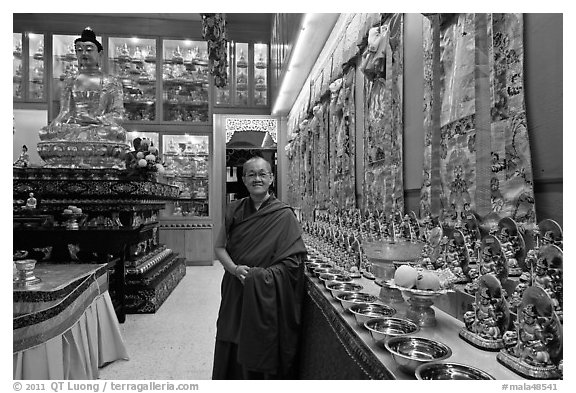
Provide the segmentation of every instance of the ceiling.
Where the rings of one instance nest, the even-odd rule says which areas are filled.
[[[170,20],[189,21],[201,21],[201,13],[89,13],[85,13],[85,15],[113,16],[120,17],[150,18]],[[269,13],[226,13],[227,24],[235,26],[246,25],[253,25],[270,26],[273,14]]]

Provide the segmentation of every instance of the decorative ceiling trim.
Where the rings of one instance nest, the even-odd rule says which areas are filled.
[[[274,118],[269,118],[265,119],[259,118],[238,118],[226,118],[225,131],[226,129],[226,143],[229,142],[235,132],[251,131],[264,132],[268,132],[275,143],[277,143],[278,121]]]

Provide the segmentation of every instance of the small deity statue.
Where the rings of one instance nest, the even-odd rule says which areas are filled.
[[[545,332],[543,325],[546,323],[546,318],[537,316],[534,305],[530,304],[522,309],[523,319],[520,323],[519,329],[518,344],[520,351],[520,360],[533,365],[547,365],[550,361],[550,354],[547,348],[548,341],[551,339],[549,332]]]
[[[13,166],[18,167],[27,167],[29,164],[29,158],[28,149],[26,145],[22,145],[22,151],[18,158],[14,163]]]
[[[32,193],[29,193],[29,197],[26,201],[26,208],[29,209],[36,209],[37,205],[37,200],[34,196],[34,193],[30,192]]]
[[[505,347],[497,356],[498,360],[507,367],[523,376],[540,379],[557,379],[561,374],[562,352],[562,327],[557,315],[554,311],[552,301],[542,288],[533,286],[527,288],[522,297],[522,301],[518,308],[518,315],[513,331],[507,331],[504,336]]]
[[[561,251],[553,245],[548,245],[540,249],[542,250],[535,263],[534,270],[533,285],[541,288],[547,293],[551,300],[555,311],[561,320],[563,317],[563,303],[562,299],[563,291],[563,275],[561,263]],[[556,250],[559,255],[552,258],[549,257],[547,251],[551,251]],[[548,261],[548,258],[552,259],[552,263]]]
[[[406,239],[411,239],[412,237],[412,231],[411,227],[410,218],[408,214],[405,214],[400,223],[399,228],[400,236]]]
[[[499,231],[499,238],[505,258],[506,258],[511,275],[513,271],[514,272],[520,274],[520,270],[517,258],[516,259],[517,247],[517,242],[518,244],[517,236],[510,235],[508,228],[504,227]]]
[[[499,332],[495,322],[497,318],[496,312],[494,304],[495,302],[488,293],[488,289],[484,287],[480,289],[480,300],[478,304],[476,304],[475,315],[475,320],[472,325],[472,330],[482,337],[490,339],[498,338]]]
[[[460,333],[461,337],[479,347],[492,350],[501,348],[505,345],[502,340],[502,334],[508,328],[509,316],[508,306],[505,299],[501,285],[494,275],[489,274],[479,277],[478,284],[478,289],[475,294],[475,301],[473,304],[473,311],[467,311],[464,315],[465,328]]]
[[[86,28],[80,37],[75,40],[74,45],[79,67],[77,75],[71,75],[65,80],[61,97],[61,108],[57,117],[47,126],[42,128],[39,133],[40,139],[38,146],[39,153],[49,166],[62,167],[124,167],[123,154],[129,147],[126,141],[126,131],[120,124],[124,119],[123,93],[121,80],[103,74],[100,68],[101,58],[103,48],[92,29]]]
[[[531,284],[532,279],[530,272],[524,272],[520,275],[518,283],[515,288],[510,297],[510,308],[514,313],[520,305],[522,301],[522,297],[524,292]]]

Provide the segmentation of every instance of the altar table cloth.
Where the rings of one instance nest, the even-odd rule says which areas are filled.
[[[129,359],[121,334],[118,321],[108,291],[108,277],[106,264],[38,264],[34,274],[41,279],[41,283],[26,289],[14,287],[13,292],[13,378],[41,380],[54,379],[96,379],[98,375],[98,368],[119,359]]]

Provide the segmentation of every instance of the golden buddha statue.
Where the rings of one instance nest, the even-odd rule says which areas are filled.
[[[47,126],[42,128],[39,133],[40,139],[38,146],[39,155],[52,167],[93,168],[124,168],[123,154],[130,147],[126,142],[126,131],[120,124],[124,116],[122,85],[118,79],[103,74],[100,68],[102,45],[97,41],[95,33],[87,27],[75,41],[74,46],[78,63],[78,73],[65,79],[61,97],[61,107],[58,116]]]

